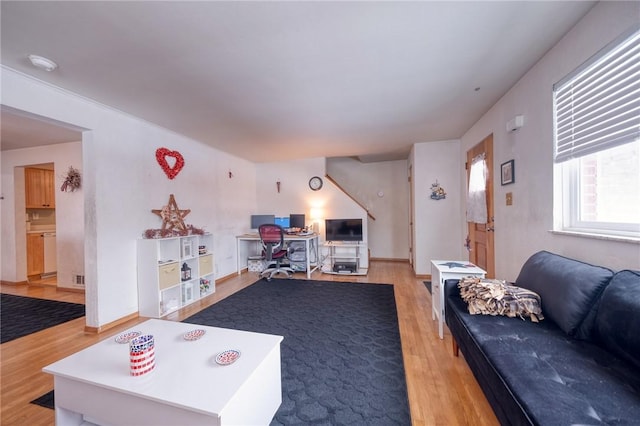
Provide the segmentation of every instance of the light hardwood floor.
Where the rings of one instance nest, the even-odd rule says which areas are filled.
[[[402,262],[372,261],[368,275],[363,277],[329,275],[315,272],[311,279],[394,284],[411,416],[413,425],[498,425],[497,419],[462,356],[456,358],[452,355],[451,336],[446,328],[444,341],[438,338],[436,323],[431,318],[431,296],[423,284],[422,279],[417,279],[409,265]],[[2,426],[21,425],[54,425],[54,411],[34,405],[29,402],[53,388],[53,377],[40,371],[45,366],[104,339],[111,338],[122,330],[133,326],[147,318],[135,319],[98,334],[84,333],[84,318],[80,318],[7,343],[0,345],[1,375],[1,422]],[[166,319],[179,321],[256,282],[255,273],[245,273],[217,284],[216,293],[170,315]],[[11,286],[3,285],[0,290],[6,293],[78,303],[84,303],[84,293],[57,291],[55,287],[49,285]],[[299,272],[295,278],[305,278]]]

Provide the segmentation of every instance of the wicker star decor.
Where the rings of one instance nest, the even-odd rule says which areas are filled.
[[[168,204],[161,209],[154,209],[150,211],[159,216],[162,220],[162,231],[166,230],[170,231],[174,230],[187,231],[187,227],[184,222],[184,218],[192,211],[189,209],[180,210],[173,194],[170,195]]]

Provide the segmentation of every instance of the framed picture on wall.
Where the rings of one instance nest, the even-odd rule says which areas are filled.
[[[501,164],[501,185],[511,184],[515,182],[514,165],[514,160],[511,160]]]

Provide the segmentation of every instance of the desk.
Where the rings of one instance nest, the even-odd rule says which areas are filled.
[[[293,235],[285,234],[284,238],[285,242],[302,241],[305,243],[306,269],[307,279],[311,279],[311,273],[320,268],[319,247],[319,238],[318,234],[304,235]],[[260,255],[262,251],[259,234],[245,234],[236,236],[237,244],[237,271],[239,276],[242,272],[242,270],[248,267],[247,261],[249,256]],[[252,251],[250,246],[254,246]],[[311,258],[313,254],[314,259]]]
[[[458,279],[470,276],[485,278],[486,271],[466,261],[436,260],[431,260],[432,268],[432,272],[431,276],[432,280],[432,319],[438,319],[438,325],[439,337],[443,340],[443,326],[445,318],[444,281],[450,279]]]
[[[129,344],[118,344],[113,338],[109,338],[48,366],[42,370],[54,376],[56,426],[94,424],[151,426],[164,425],[185,425],[269,424],[281,403],[281,381],[280,336],[153,319],[130,328],[154,336],[156,364],[155,370],[138,377],[129,376]],[[228,349],[237,349],[242,355],[232,364],[224,367],[215,363],[216,354]],[[197,341],[188,341],[182,337],[185,333],[196,329],[203,329],[207,332]]]

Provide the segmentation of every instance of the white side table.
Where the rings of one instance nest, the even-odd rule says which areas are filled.
[[[444,291],[444,281],[450,279],[458,279],[470,276],[485,278],[486,271],[474,265],[468,261],[442,260],[431,260],[432,268],[432,272],[431,276],[432,282],[432,319],[438,319],[438,325],[439,337],[443,339],[443,331],[445,310]]]

